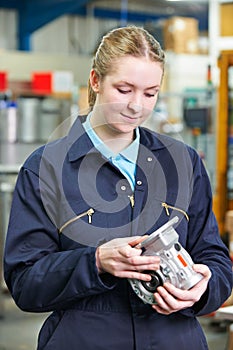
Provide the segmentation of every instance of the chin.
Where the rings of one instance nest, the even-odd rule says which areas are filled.
[[[138,126],[138,124],[129,124],[131,125],[125,124],[112,124],[114,125],[110,125],[111,129],[112,129],[119,133],[130,133],[134,131]]]

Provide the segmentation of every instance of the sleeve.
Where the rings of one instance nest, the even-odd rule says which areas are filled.
[[[218,309],[230,295],[232,291],[232,264],[227,246],[223,242],[219,233],[218,226],[215,216],[212,210],[212,193],[209,178],[202,161],[197,154],[194,157],[194,174],[193,187],[190,205],[188,210],[189,216],[188,236],[186,249],[191,255],[195,263],[206,264],[211,271],[212,275],[209,281],[207,290],[198,302],[192,308],[181,311],[183,314],[200,316],[208,314]]]
[[[81,298],[99,294],[114,288],[116,280],[104,277],[100,278],[96,267],[95,254],[96,248],[81,246],[72,250],[62,251],[60,249],[58,230],[48,216],[44,207],[41,199],[38,173],[23,167],[19,173],[13,197],[4,254],[4,274],[6,283],[18,307],[25,311],[36,312],[47,312],[56,309],[61,309],[68,308],[72,302]]]

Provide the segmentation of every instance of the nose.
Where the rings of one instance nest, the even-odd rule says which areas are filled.
[[[135,113],[137,113],[141,111],[142,109],[142,100],[141,96],[138,95],[134,95],[133,98],[132,97],[128,103],[128,108]]]

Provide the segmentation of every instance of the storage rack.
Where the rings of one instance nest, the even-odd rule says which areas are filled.
[[[229,82],[229,68],[233,66],[233,50],[225,50],[220,53],[218,60],[218,66],[220,70],[220,82],[218,103],[217,124],[216,156],[216,190],[214,196],[213,208],[219,225],[220,233],[225,234],[225,222],[226,212],[233,209],[233,199],[229,196],[228,179],[230,167],[229,139],[230,133],[230,113]]]

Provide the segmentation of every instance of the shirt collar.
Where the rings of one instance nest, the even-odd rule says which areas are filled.
[[[101,140],[93,129],[90,122],[91,116],[91,112],[87,117],[86,121],[82,124],[86,132],[96,148],[108,159],[116,157],[116,155],[110,148],[106,146],[102,140]],[[128,160],[133,163],[136,163],[138,153],[140,138],[139,130],[140,129],[136,128],[135,133],[136,137],[132,143],[126,148],[122,151],[119,154]]]
[[[97,152],[97,150],[94,146],[92,141],[88,136],[83,127],[83,124],[88,116],[78,116],[71,127],[66,138],[67,150],[68,158],[70,162],[75,161],[81,157],[85,156],[88,152]],[[154,151],[169,147],[171,147],[175,141],[172,138],[149,131],[145,128],[139,127],[137,131],[140,136],[139,142],[145,147],[149,149],[150,151]]]

